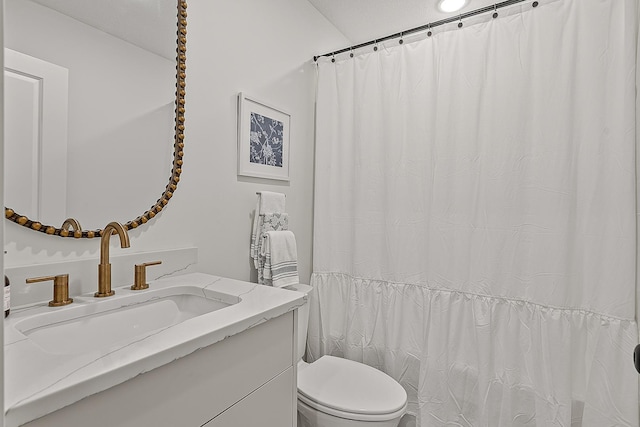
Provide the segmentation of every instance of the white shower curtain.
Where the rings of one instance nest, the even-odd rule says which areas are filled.
[[[409,411],[417,416],[418,426],[510,427],[521,426],[638,426],[638,379],[631,356],[638,337],[636,318],[636,179],[635,142],[636,0],[559,0],[534,7],[528,2],[495,19],[435,32],[433,37],[410,43],[381,47],[377,52],[320,60],[318,67],[314,264],[308,356],[312,361],[324,354],[343,356],[375,366],[400,381],[409,394]]]

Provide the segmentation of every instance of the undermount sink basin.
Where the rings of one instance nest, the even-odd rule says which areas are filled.
[[[21,321],[15,325],[16,329],[44,351],[54,354],[75,354],[98,350],[105,350],[114,345],[135,341],[195,317],[225,308],[239,302],[239,298],[226,295],[191,286],[178,286],[170,288],[131,293],[102,300],[88,298],[65,307],[48,313],[43,313]]]

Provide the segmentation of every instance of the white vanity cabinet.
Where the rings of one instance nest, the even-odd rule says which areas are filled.
[[[296,384],[297,376],[295,358],[297,309],[262,323],[230,337],[112,387],[24,425],[28,427],[209,427],[259,426],[264,427],[292,427],[296,425]]]

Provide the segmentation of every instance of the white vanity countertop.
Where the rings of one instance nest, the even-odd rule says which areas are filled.
[[[4,336],[5,344],[5,427],[16,427],[76,402],[85,397],[102,391],[203,348],[302,306],[307,302],[304,294],[201,273],[192,273],[149,282],[150,290],[185,285],[195,286],[240,298],[240,303],[196,317],[170,327],[152,332],[133,342],[106,349],[78,354],[49,354],[32,342],[15,328],[16,323],[37,314],[65,309],[48,307],[47,303],[15,308],[5,322]],[[74,298],[74,303],[68,307],[80,304],[95,304],[103,300],[94,298],[92,294]],[[115,288],[116,294],[111,300],[146,291],[132,291],[125,287]]]

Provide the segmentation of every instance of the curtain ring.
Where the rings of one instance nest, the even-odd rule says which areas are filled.
[[[429,22],[427,29],[428,28],[427,36],[430,37],[432,36],[431,25]]]
[[[458,24],[458,28],[462,28],[463,27],[462,18],[460,14],[460,22]]]
[[[335,54],[336,53],[332,54],[332,58],[331,62],[334,63],[335,63]]]
[[[374,49],[372,50],[376,51],[378,50],[377,41],[376,39],[374,43]]]
[[[534,1],[532,5],[534,8],[538,6],[539,4],[539,2],[538,1]]]
[[[402,45],[404,41],[403,40],[403,32],[401,32],[400,35],[399,44],[401,44]]]
[[[350,58],[353,58],[354,57],[353,48],[352,46],[350,49]]]
[[[494,11],[493,15],[492,15],[494,19],[498,17],[497,6],[498,5],[494,4]]]

